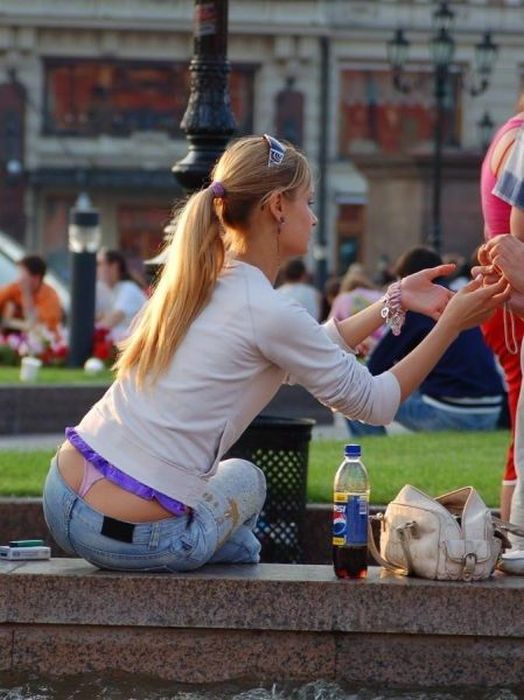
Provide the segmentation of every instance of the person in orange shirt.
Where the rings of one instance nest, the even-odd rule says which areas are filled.
[[[18,262],[19,276],[14,283],[6,285],[0,288],[0,326],[7,330],[28,331],[39,325],[44,327],[53,332],[57,331],[62,318],[62,311],[58,295],[52,287],[43,281],[47,269],[45,261],[39,255],[27,255]]]

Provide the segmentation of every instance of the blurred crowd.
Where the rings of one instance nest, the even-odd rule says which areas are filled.
[[[0,364],[18,364],[23,356],[29,355],[38,357],[46,364],[62,365],[66,363],[68,351],[68,337],[66,311],[62,306],[57,292],[46,280],[47,263],[41,255],[26,255],[17,264],[18,276],[13,282],[0,288]],[[144,282],[131,274],[124,255],[117,250],[101,249],[97,255],[96,303],[92,355],[108,363],[114,359],[117,344],[127,336],[134,318],[148,297],[148,290]]]
[[[461,333],[427,377],[420,389],[402,403],[393,423],[412,431],[430,430],[485,430],[508,425],[507,392],[502,370],[495,355],[485,342],[479,327]],[[470,269],[476,262],[476,250],[469,261],[459,254],[449,254],[442,257],[429,247],[418,246],[403,252],[393,265],[387,265],[383,256],[374,275],[370,275],[360,263],[352,263],[343,275],[331,277],[326,281],[322,296],[316,291],[303,261],[299,259],[290,260],[284,267],[278,289],[301,305],[319,321],[331,318],[341,321],[382,299],[390,283],[424,269],[447,263],[454,264],[454,273],[439,278],[439,283],[456,292],[471,280]],[[417,346],[433,327],[436,321],[420,314],[408,312],[401,334],[396,336],[385,324],[353,350],[375,375],[385,372]],[[354,436],[369,435],[386,435],[393,426],[377,427],[357,421],[348,421],[349,433]]]
[[[420,390],[403,402],[394,420],[409,430],[492,429],[507,422],[506,387],[496,357],[485,343],[479,327],[461,333],[423,383]],[[340,321],[381,300],[391,282],[423,269],[447,262],[455,263],[454,274],[439,279],[441,284],[456,292],[469,281],[471,265],[475,263],[475,255],[470,262],[457,255],[448,255],[442,258],[431,248],[416,247],[404,252],[393,265],[387,265],[383,256],[373,276],[359,263],[352,263],[343,275],[328,278],[322,294],[312,283],[311,276],[302,258],[293,258],[287,261],[277,282],[277,291],[301,306],[319,322],[331,318]],[[0,364],[17,364],[23,355],[35,355],[48,364],[64,364],[67,358],[67,326],[65,314],[56,291],[45,281],[46,261],[39,255],[29,255],[19,261],[18,277],[13,283],[0,288]],[[114,361],[118,344],[129,334],[134,319],[148,298],[149,291],[144,282],[130,272],[125,256],[120,251],[103,248],[97,253],[96,305],[92,355],[109,365]],[[379,374],[389,369],[412,350],[431,330],[435,321],[410,311],[401,334],[396,336],[385,324],[353,350],[368,366],[372,374]],[[370,426],[358,421],[347,421],[351,435],[370,435],[387,434],[388,428]]]

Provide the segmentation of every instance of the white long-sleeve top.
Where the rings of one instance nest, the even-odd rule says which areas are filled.
[[[150,389],[138,390],[132,376],[114,382],[105,394],[90,410],[75,429],[90,447],[119,469],[142,483],[190,506],[197,504],[206,488],[206,478],[213,474],[222,456],[273,397],[284,380],[300,383],[324,404],[352,418],[375,424],[389,423],[393,418],[400,403],[400,386],[391,371],[373,377],[345,344],[333,320],[320,326],[303,307],[277,293],[259,268],[235,260],[219,278],[210,301],[192,324],[176,352],[168,369]]]

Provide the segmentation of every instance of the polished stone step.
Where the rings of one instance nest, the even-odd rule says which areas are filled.
[[[372,566],[367,581],[338,581],[329,566],[263,564],[256,566],[212,566],[188,574],[128,574],[100,571],[80,559],[53,559],[48,562],[0,563],[0,670],[64,673],[136,669],[180,682],[201,683],[238,678],[275,681],[320,679],[416,687],[430,686],[515,685],[524,681],[524,578],[496,574],[491,580],[472,584],[435,582],[394,576]]]

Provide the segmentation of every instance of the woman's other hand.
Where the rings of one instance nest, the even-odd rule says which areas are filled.
[[[491,260],[488,249],[485,243],[478,247],[477,255],[477,259],[480,266],[487,266],[491,264]]]
[[[484,322],[492,314],[495,309],[510,298],[511,288],[506,279],[502,277],[492,284],[484,284],[484,279],[480,274],[457,293],[456,293],[446,306],[440,321],[448,323],[458,332],[474,327]]]
[[[479,274],[483,277],[483,285],[496,283],[501,277],[501,271],[492,264],[490,253],[487,245],[485,243],[479,247],[477,254],[478,264],[471,268],[471,276],[474,280]]]
[[[501,271],[493,265],[489,264],[487,265],[480,265],[474,266],[471,270],[471,275],[473,279],[481,275],[484,285],[488,285],[493,284],[499,281],[502,276]]]
[[[511,285],[516,292],[524,293],[524,243],[519,240],[515,236],[502,234],[492,239],[485,246],[491,262],[495,269],[501,272]]]
[[[425,269],[403,278],[401,289],[403,307],[407,310],[418,312],[428,316],[435,320],[439,318],[454,294],[448,289],[434,282],[434,280],[451,274],[455,269],[455,264],[444,264],[431,268]]]

